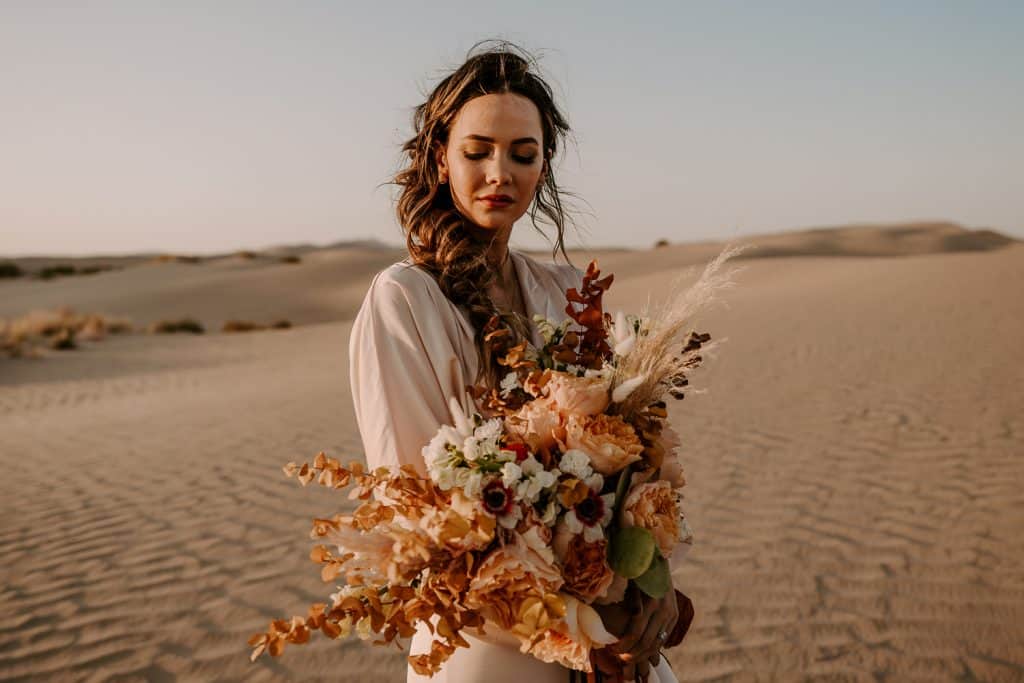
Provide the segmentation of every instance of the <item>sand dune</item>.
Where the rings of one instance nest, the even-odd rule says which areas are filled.
[[[696,322],[724,343],[695,383],[708,389],[671,406],[684,441],[689,484],[687,509],[698,539],[684,578],[699,612],[693,630],[671,659],[683,681],[824,680],[1011,681],[1024,679],[1024,487],[1024,368],[1019,361],[1024,332],[1024,244],[983,252],[948,248],[908,257],[784,256],[748,260],[726,302]],[[312,457],[320,449],[346,457],[360,454],[347,385],[347,321],[385,253],[336,250],[309,252],[298,267],[243,263],[142,265],[115,272],[48,283],[0,282],[2,312],[66,302],[137,318],[183,312],[207,318],[279,316],[310,323],[287,331],[232,336],[116,338],[40,361],[0,360],[0,551],[7,622],[0,629],[0,680],[252,680],[402,681],[404,653],[351,643],[317,643],[250,665],[244,639],[272,617],[299,611],[328,592],[308,558],[308,520],[346,502],[321,490],[303,490],[279,473],[282,462]],[[716,244],[601,254],[601,267],[618,275],[608,305],[633,309],[677,274],[717,251]],[[891,239],[853,230],[832,240],[855,253]],[[820,235],[779,235],[772,244],[814,254]]]
[[[121,270],[49,281],[25,279],[0,282],[0,318],[11,318],[33,310],[69,306],[78,311],[128,317],[140,328],[158,320],[190,317],[199,320],[208,331],[218,331],[226,320],[240,319],[266,323],[283,318],[299,325],[352,319],[373,274],[404,256],[404,250],[380,245],[344,244],[320,248],[300,246],[266,250],[250,260],[233,255],[206,257],[197,264],[154,261],[152,256],[120,257]],[[880,226],[854,226],[739,238],[735,242],[753,247],[744,252],[743,259],[789,256],[897,256],[997,249],[1017,242],[993,231],[972,231],[947,222]],[[591,258],[598,258],[600,266],[622,278],[706,262],[722,249],[722,242],[676,244],[658,249],[653,260],[647,250],[570,250],[570,257],[577,266],[584,267]],[[43,257],[13,261],[29,272],[54,262],[66,262],[80,266],[106,263],[98,258],[57,260]],[[280,255],[300,255],[300,264],[280,263]],[[540,259],[550,257],[549,252],[535,252]]]

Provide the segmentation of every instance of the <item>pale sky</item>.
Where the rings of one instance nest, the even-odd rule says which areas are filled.
[[[845,223],[945,219],[1024,236],[1024,2],[685,3],[623,2],[109,2],[69,3],[0,0],[0,255],[85,254],[157,251],[204,253],[283,244],[369,238],[400,243],[387,181],[399,165],[399,144],[410,134],[410,111],[474,42],[489,37],[509,38],[539,55],[574,128],[576,141],[557,170],[562,184],[586,200],[583,245],[648,246],[660,238],[685,241]],[[521,221],[513,241],[531,247],[530,225]]]

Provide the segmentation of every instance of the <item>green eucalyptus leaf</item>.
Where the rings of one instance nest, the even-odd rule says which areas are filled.
[[[608,554],[610,567],[618,574],[628,579],[633,579],[642,575],[648,570],[656,551],[656,544],[653,534],[647,530],[639,527],[617,528],[611,535]]]
[[[613,506],[613,519],[616,524],[619,521],[621,512],[631,479],[632,465],[630,464],[625,467],[620,473],[616,488]]]
[[[661,554],[657,553],[646,572],[634,580],[640,590],[650,597],[656,599],[662,598],[671,588],[671,580],[668,562]]]

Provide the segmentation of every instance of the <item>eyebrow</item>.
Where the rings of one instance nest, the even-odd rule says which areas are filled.
[[[475,134],[465,135],[465,139],[475,140],[479,141],[492,143],[495,142],[494,138]],[[516,144],[531,143],[539,145],[539,143],[534,137],[526,137],[513,140],[511,144],[515,145]]]

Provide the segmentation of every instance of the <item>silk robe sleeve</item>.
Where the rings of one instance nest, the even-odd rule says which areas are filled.
[[[412,465],[422,474],[426,473],[421,451],[441,425],[453,423],[448,397],[457,397],[464,412],[469,406],[465,387],[462,349],[457,342],[459,322],[448,300],[438,300],[430,276],[414,268],[396,264],[378,274],[373,281],[353,324],[349,343],[351,388],[355,414],[367,461],[370,467]]]

